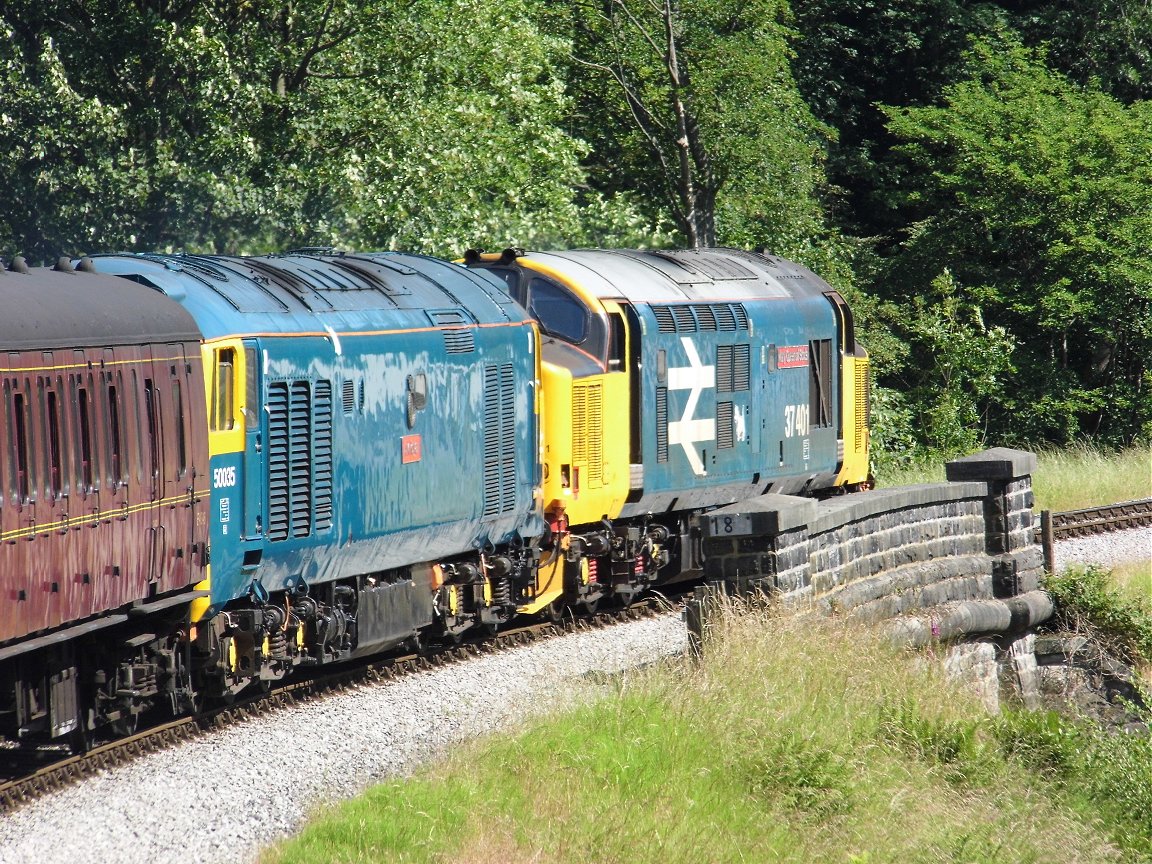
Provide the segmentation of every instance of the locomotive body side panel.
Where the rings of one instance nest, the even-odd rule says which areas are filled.
[[[532,254],[515,259],[515,266],[550,273],[584,297],[594,316],[609,306],[627,309],[636,367],[630,405],[613,405],[608,410],[621,417],[626,411],[633,419],[631,490],[626,504],[610,515],[634,517],[720,505],[772,490],[791,493],[834,486],[841,458],[838,436],[842,418],[841,330],[832,306],[822,294],[832,289],[808,271],[778,259],[732,250],[694,250],[683,252],[580,251]],[[473,258],[473,266],[512,270],[512,264],[494,255]],[[564,402],[548,394],[549,404]]]
[[[212,612],[244,596],[317,585],[479,551],[540,533],[536,383],[536,334],[533,322],[486,278],[439,260],[393,253],[347,256],[288,255],[257,259],[107,256],[94,259],[100,269],[148,282],[184,304],[208,336],[203,359],[212,381],[230,380],[231,398],[209,381],[207,404],[228,403],[240,414],[229,429],[213,429],[213,519]]]
[[[248,579],[257,577],[270,592],[391,569],[422,561],[433,561],[504,541],[525,530],[532,517],[535,449],[531,384],[535,360],[528,347],[533,332],[528,324],[468,328],[475,350],[466,355],[444,355],[444,333],[432,328],[371,334],[336,332],[340,355],[327,337],[263,337],[259,343],[259,375],[266,408],[261,419],[267,463],[262,477],[244,476],[242,483],[258,485],[265,519],[259,565],[246,575],[229,566],[227,577],[214,568],[214,602],[244,595]],[[232,542],[220,535],[215,541],[226,547]]]

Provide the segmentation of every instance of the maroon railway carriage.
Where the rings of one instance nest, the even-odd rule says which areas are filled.
[[[195,585],[206,577],[207,518],[205,396],[198,328],[181,305],[152,289],[121,278],[86,272],[35,268],[23,273],[0,271],[0,703],[0,733],[7,737],[78,733],[104,722],[128,723],[164,687],[171,693],[179,683],[181,629]],[[80,712],[79,704],[98,706],[95,712]]]

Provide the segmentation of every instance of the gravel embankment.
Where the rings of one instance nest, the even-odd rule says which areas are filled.
[[[596,685],[579,679],[590,672],[615,672],[685,651],[687,634],[678,614],[564,636],[412,676],[388,684],[366,687],[229,728],[224,734],[193,741],[84,781],[0,819],[0,863],[60,861],[81,864],[129,861],[222,864],[254,860],[263,847],[295,831],[318,804],[349,796],[372,783],[409,772],[455,743],[505,729],[534,714],[569,703]]]

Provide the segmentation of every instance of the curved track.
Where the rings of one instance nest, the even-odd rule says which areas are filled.
[[[369,686],[418,672],[578,630],[609,626],[651,616],[668,607],[667,600],[653,597],[625,609],[560,623],[538,623],[506,631],[488,639],[455,646],[432,646],[420,654],[393,656],[350,667],[344,666],[278,687],[266,694],[255,694],[226,707],[157,725],[129,737],[102,744],[81,755],[71,755],[63,748],[0,750],[0,814],[105,769],[240,722],[252,716],[272,712],[354,687]],[[1051,514],[1052,536],[1058,540],[1152,525],[1152,498]]]
[[[6,812],[108,768],[243,721],[247,718],[318,699],[352,688],[374,685],[484,654],[512,648],[562,634],[626,623],[668,611],[669,601],[654,596],[623,609],[558,623],[537,623],[499,633],[484,640],[453,646],[449,645],[431,646],[420,654],[392,656],[351,666],[343,666],[277,687],[266,694],[255,694],[228,706],[209,711],[194,717],[178,718],[122,739],[98,745],[84,754],[71,755],[62,747],[24,751],[18,750],[0,751],[0,813]]]

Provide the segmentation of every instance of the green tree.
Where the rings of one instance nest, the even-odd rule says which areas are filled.
[[[673,222],[688,245],[723,243],[748,247],[765,246],[775,252],[798,257],[826,273],[845,253],[824,226],[821,197],[828,193],[821,165],[826,130],[817,123],[800,97],[792,77],[788,6],[783,0],[687,0],[584,2],[552,4],[561,30],[573,33],[572,88],[575,102],[572,124],[577,136],[588,141],[592,148],[585,160],[593,188],[607,195],[634,194],[650,214]]]
[[[967,303],[982,309],[989,326],[1003,327],[1015,346],[1014,373],[1005,391],[1014,394],[1019,408],[991,406],[990,424],[1000,439],[1065,441],[1086,434],[1124,442],[1152,427],[1152,400],[1147,376],[1152,349],[1152,202],[1152,112],[1146,102],[1127,107],[1095,89],[1075,85],[1046,67],[1043,56],[1008,39],[978,42],[969,56],[969,76],[945,88],[940,106],[887,110],[893,134],[906,142],[899,150],[919,173],[907,203],[920,216],[885,274],[895,296],[945,300],[937,279],[947,268]]]
[[[816,117],[836,131],[828,147],[828,177],[844,192],[831,214],[848,234],[875,239],[883,250],[887,236],[902,224],[900,193],[904,186],[903,166],[888,155],[894,140],[877,105],[914,106],[931,104],[942,87],[955,79],[970,34],[985,32],[997,18],[992,5],[961,0],[802,0],[793,4],[797,34],[794,65],[797,84]]]
[[[1027,46],[1046,46],[1050,65],[1082,84],[1094,83],[1105,92],[1126,103],[1152,98],[1152,5],[1144,0],[1017,0],[1003,4],[1011,14],[1011,20]]]
[[[285,148],[300,186],[306,191],[301,230],[310,241],[424,250],[451,255],[473,244],[488,247],[569,245],[584,232],[584,213],[575,203],[585,179],[578,163],[584,147],[561,127],[567,104],[559,59],[567,55],[567,43],[539,31],[532,1],[415,0],[407,3],[379,3],[363,13],[356,35],[316,64],[309,87],[290,93],[291,115],[309,119],[295,128]],[[591,220],[624,225],[634,215],[627,207],[601,201]]]
[[[561,59],[568,56],[568,43],[537,28],[542,0],[218,0],[208,3],[144,0],[15,0],[0,9],[0,113],[5,121],[0,136],[0,251],[41,258],[110,248],[240,252],[299,245],[371,246],[456,254],[469,245],[564,245],[606,235],[628,243],[653,232],[625,195],[601,196],[588,190],[579,161],[585,147],[561,126],[567,110]]]
[[[3,186],[3,250],[40,258],[100,248],[160,248],[203,244],[231,232],[251,234],[267,206],[262,191],[247,180],[253,155],[244,144],[246,118],[252,115],[254,89],[238,83],[221,39],[194,23],[187,12],[162,4],[97,2],[93,0],[14,1],[0,11],[0,116],[0,182]]]

